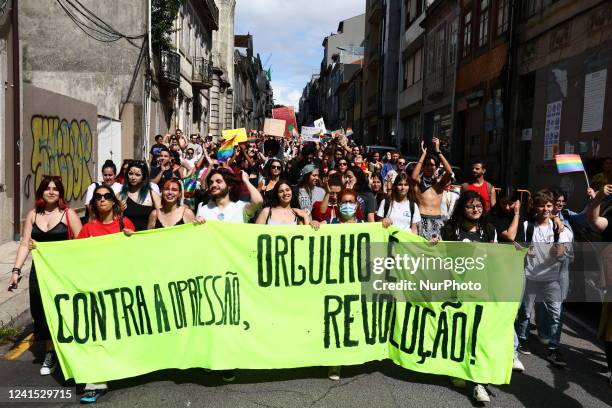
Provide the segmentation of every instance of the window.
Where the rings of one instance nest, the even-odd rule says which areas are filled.
[[[478,48],[485,46],[487,44],[489,31],[488,27],[489,23],[489,0],[481,0],[480,3],[479,26]]]
[[[410,12],[411,0],[404,0],[404,4],[405,22],[404,24],[405,26],[404,30],[407,31],[410,25]]]
[[[444,62],[444,57],[446,53],[445,49],[446,43],[445,45],[446,35],[446,30],[443,25],[437,32],[436,45],[436,62],[435,71],[441,70],[443,66]]]
[[[424,0],[406,0],[406,30],[409,28],[410,24],[422,14],[424,10],[423,11]]]
[[[403,88],[404,90],[418,82],[422,80],[422,49],[420,49],[406,59],[403,64],[404,75],[403,82]]]
[[[463,17],[463,37],[462,50],[462,54],[464,58],[470,55],[471,50],[472,38],[472,32],[471,34],[472,26],[472,12],[470,11],[465,13]]]
[[[455,64],[457,51],[457,46],[458,24],[458,20],[454,19],[450,26],[449,41],[449,45],[448,64],[451,65]]]
[[[504,33],[508,30],[509,24],[509,0],[498,0],[497,19],[497,24],[496,35],[500,35]]]

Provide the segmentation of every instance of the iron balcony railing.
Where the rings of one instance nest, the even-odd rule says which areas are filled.
[[[192,85],[196,88],[210,89],[213,85],[213,66],[211,60],[203,57],[197,57],[193,59]]]
[[[177,52],[169,50],[162,50],[160,54],[160,68],[159,77],[160,81],[171,87],[175,87],[179,86],[180,82],[180,56]]]

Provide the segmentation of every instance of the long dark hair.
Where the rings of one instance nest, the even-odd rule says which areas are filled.
[[[400,182],[405,182],[409,185],[409,190],[406,198],[411,201],[413,201],[413,192],[412,183],[410,177],[404,172],[400,172],[396,177],[393,184],[391,193],[389,194],[391,199],[396,202],[399,202],[399,195],[397,191],[397,187],[398,187]]]
[[[129,178],[128,174],[131,168],[137,168],[141,170],[142,176],[142,182],[139,191],[138,200],[141,205],[146,199],[151,190],[149,176],[149,172],[147,164],[143,161],[139,160],[132,160],[128,162],[128,166],[126,170],[124,175],[125,179],[120,194],[123,200],[127,198],[129,190]]]
[[[112,196],[113,208],[112,206],[113,215],[117,216],[121,214],[121,208],[119,200],[116,196],[114,192],[110,187],[100,184],[94,190],[91,200],[88,204],[96,220],[100,220],[100,215],[96,203],[95,195],[101,190],[107,190]]]
[[[457,233],[463,226],[466,221],[468,221],[465,215],[465,208],[468,203],[473,200],[480,202],[483,207],[483,211],[481,216],[476,223],[478,231],[479,231],[482,239],[486,234],[487,241],[493,241],[495,234],[495,229],[489,224],[487,216],[484,210],[484,203],[482,198],[479,193],[467,190],[461,193],[454,208],[453,212],[449,220],[443,225],[441,232],[442,238],[445,240],[457,240],[458,238]]]
[[[283,179],[284,179],[284,167],[283,162],[279,159],[275,158],[271,158],[265,165],[263,171],[265,183],[269,182],[272,176],[271,173],[271,167],[273,163],[277,163],[281,165],[281,170],[279,176],[279,181]]]
[[[50,183],[53,182],[55,185],[59,193],[58,206],[61,210],[66,210],[68,207],[65,201],[65,190],[60,176],[44,175],[36,191],[35,196],[35,211],[38,213],[43,213],[45,209],[45,202],[43,198],[43,194],[47,189]]]
[[[297,202],[297,198],[290,183],[288,181],[280,179],[275,185],[273,189],[273,195],[271,201],[271,207],[275,207],[280,205],[279,192],[281,186],[286,185],[291,189],[292,193],[292,197],[290,207],[298,207]]]
[[[365,174],[361,168],[357,166],[352,166],[348,168],[353,174],[357,180],[355,184],[353,189],[359,194],[363,194],[371,191],[368,181]]]

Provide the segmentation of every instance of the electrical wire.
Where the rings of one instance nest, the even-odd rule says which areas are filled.
[[[96,41],[108,43],[116,42],[122,39],[126,39],[131,44],[137,47],[140,47],[131,40],[146,38],[146,33],[136,36],[128,35],[121,33],[115,29],[88,9],[81,3],[77,0],[72,1],[70,0],[55,0],[76,26],[88,36]]]

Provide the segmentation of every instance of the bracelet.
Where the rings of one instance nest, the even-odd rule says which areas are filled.
[[[14,267],[12,270],[12,273],[17,273],[15,274],[21,275],[21,268]]]

